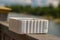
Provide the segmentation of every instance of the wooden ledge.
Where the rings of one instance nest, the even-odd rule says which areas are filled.
[[[21,40],[19,39],[24,40],[60,40],[60,38],[53,35],[47,34],[24,34],[26,35],[22,34],[18,34],[11,31],[7,29],[2,30],[9,36],[15,39],[16,40]],[[9,23],[6,21],[0,21],[0,25],[1,24],[4,26],[2,27],[6,26],[9,27]],[[6,30],[6,31],[5,32],[5,30]]]
[[[39,40],[60,40],[60,38],[56,36],[49,34],[26,34],[29,36],[35,38]]]
[[[9,27],[9,23],[6,21],[0,21],[0,25],[1,24],[5,26]]]

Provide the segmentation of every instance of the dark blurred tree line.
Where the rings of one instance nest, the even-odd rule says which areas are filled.
[[[8,7],[12,9],[12,12],[22,13],[26,12],[24,13],[29,14],[40,16],[52,16],[54,18],[60,18],[60,5],[57,6],[59,7],[54,7],[51,5],[50,5],[47,7],[33,7],[29,5],[24,6],[20,5],[8,5],[10,6],[6,5],[6,7]]]

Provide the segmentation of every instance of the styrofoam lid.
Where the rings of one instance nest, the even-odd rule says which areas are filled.
[[[49,21],[45,19],[36,18],[24,17],[10,17],[9,19],[21,20],[38,20],[45,21]]]

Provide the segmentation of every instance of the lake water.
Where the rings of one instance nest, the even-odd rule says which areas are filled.
[[[53,21],[49,21],[48,33],[48,34],[52,34],[56,36],[60,37],[60,24],[56,23]]]

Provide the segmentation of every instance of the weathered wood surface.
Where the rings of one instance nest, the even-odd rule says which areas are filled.
[[[9,23],[6,21],[0,21],[0,24],[5,25],[3,26],[9,27]]]
[[[39,40],[60,40],[60,38],[53,35],[47,34],[27,34],[30,36],[35,38]]]
[[[5,22],[0,21],[0,26],[1,28],[2,26],[1,31],[13,39],[18,40],[60,40],[60,38],[53,35],[47,34],[18,34],[13,32],[8,29],[9,25],[9,23],[5,21]]]
[[[0,25],[1,29],[2,27],[1,31],[1,35],[3,35],[4,39],[3,37],[4,40],[7,39],[11,39],[14,40],[12,39],[17,40],[38,40],[25,34],[18,34],[9,30],[8,29],[6,26]],[[8,37],[7,38],[7,36],[8,36]]]

